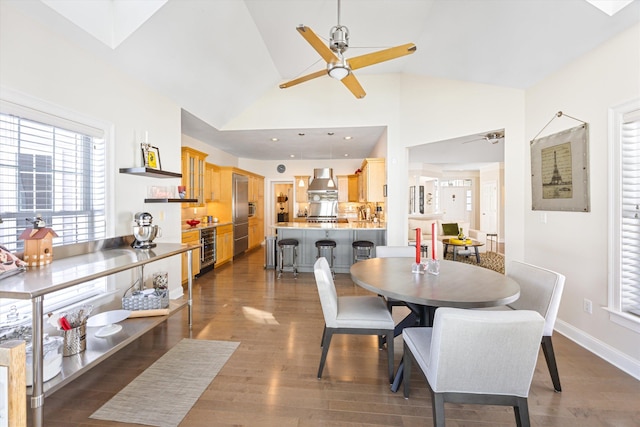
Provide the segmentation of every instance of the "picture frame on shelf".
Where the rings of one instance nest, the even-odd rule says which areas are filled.
[[[153,169],[162,170],[159,149],[160,148],[143,143],[141,146],[144,167]]]

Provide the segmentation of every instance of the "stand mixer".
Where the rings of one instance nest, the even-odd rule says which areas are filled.
[[[137,249],[147,249],[155,247],[157,245],[151,241],[156,237],[161,237],[161,229],[156,225],[152,225],[153,218],[151,214],[146,212],[137,212],[134,217],[134,221],[136,225],[133,226],[133,234],[135,239],[131,246]]]

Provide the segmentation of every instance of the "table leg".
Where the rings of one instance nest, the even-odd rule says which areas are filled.
[[[447,243],[443,243],[443,248],[444,246],[443,253],[443,259],[446,259],[446,256],[448,251],[448,247],[449,245]],[[454,257],[455,255],[455,248],[454,250]]]
[[[32,301],[32,329],[33,333],[32,340],[33,351],[32,370],[32,382],[33,380],[32,390],[31,405],[34,427],[43,427],[44,396],[43,385],[43,296],[37,296]]]
[[[454,245],[452,249],[453,257],[453,261],[456,261],[457,251],[457,247],[455,246]]]
[[[478,247],[479,246],[475,246],[474,249],[475,249],[475,253],[477,264],[480,264],[480,257]]]
[[[188,302],[187,300],[188,308],[188,321],[189,329],[192,330],[192,287],[193,277],[192,264],[193,250],[189,250],[191,251],[187,251],[187,256],[188,290]]]

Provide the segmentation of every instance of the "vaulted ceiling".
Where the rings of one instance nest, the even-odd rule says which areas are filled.
[[[250,135],[221,132],[229,122],[269,90],[288,80],[325,67],[318,55],[294,29],[300,24],[308,25],[322,38],[328,39],[330,28],[337,24],[337,0],[148,0],[144,2],[117,0],[93,0],[87,3],[68,0],[1,0],[30,15],[103,60],[172,99],[187,112],[183,132],[195,137],[207,135],[228,146],[225,150],[240,157],[254,157]],[[525,89],[617,34],[640,21],[640,1],[635,1],[611,17],[582,0],[342,0],[340,22],[350,29],[350,47],[346,58],[409,42],[417,44],[416,54],[358,70],[357,75],[372,73],[406,73]],[[374,145],[381,129],[352,129],[348,132],[363,131]],[[254,130],[253,138],[279,137],[272,129]],[[285,147],[268,155],[275,159],[288,158],[291,150]],[[326,134],[336,129],[315,129],[308,133]],[[137,4],[147,6],[133,11],[127,7]],[[121,29],[118,33],[108,35],[108,28]],[[111,27],[103,25],[106,19]]]

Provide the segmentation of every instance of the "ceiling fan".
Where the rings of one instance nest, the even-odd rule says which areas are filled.
[[[338,24],[330,29],[330,41],[328,46],[307,26],[299,25],[296,29],[319,54],[326,61],[327,65],[325,69],[303,76],[282,84],[278,87],[284,89],[315,78],[327,75],[339,80],[353,93],[355,97],[360,99],[365,97],[366,93],[353,73],[354,70],[386,61],[414,53],[416,49],[415,44],[410,43],[382,50],[351,58],[347,60],[343,55],[349,46],[349,32],[348,28],[340,24],[340,0],[338,0]]]
[[[501,141],[504,137],[504,132],[502,131],[497,131],[495,132],[490,132],[484,135],[483,135],[479,138],[472,139],[468,141],[462,142],[462,144],[465,144],[477,141],[486,141],[491,143],[492,144],[496,144]]]

